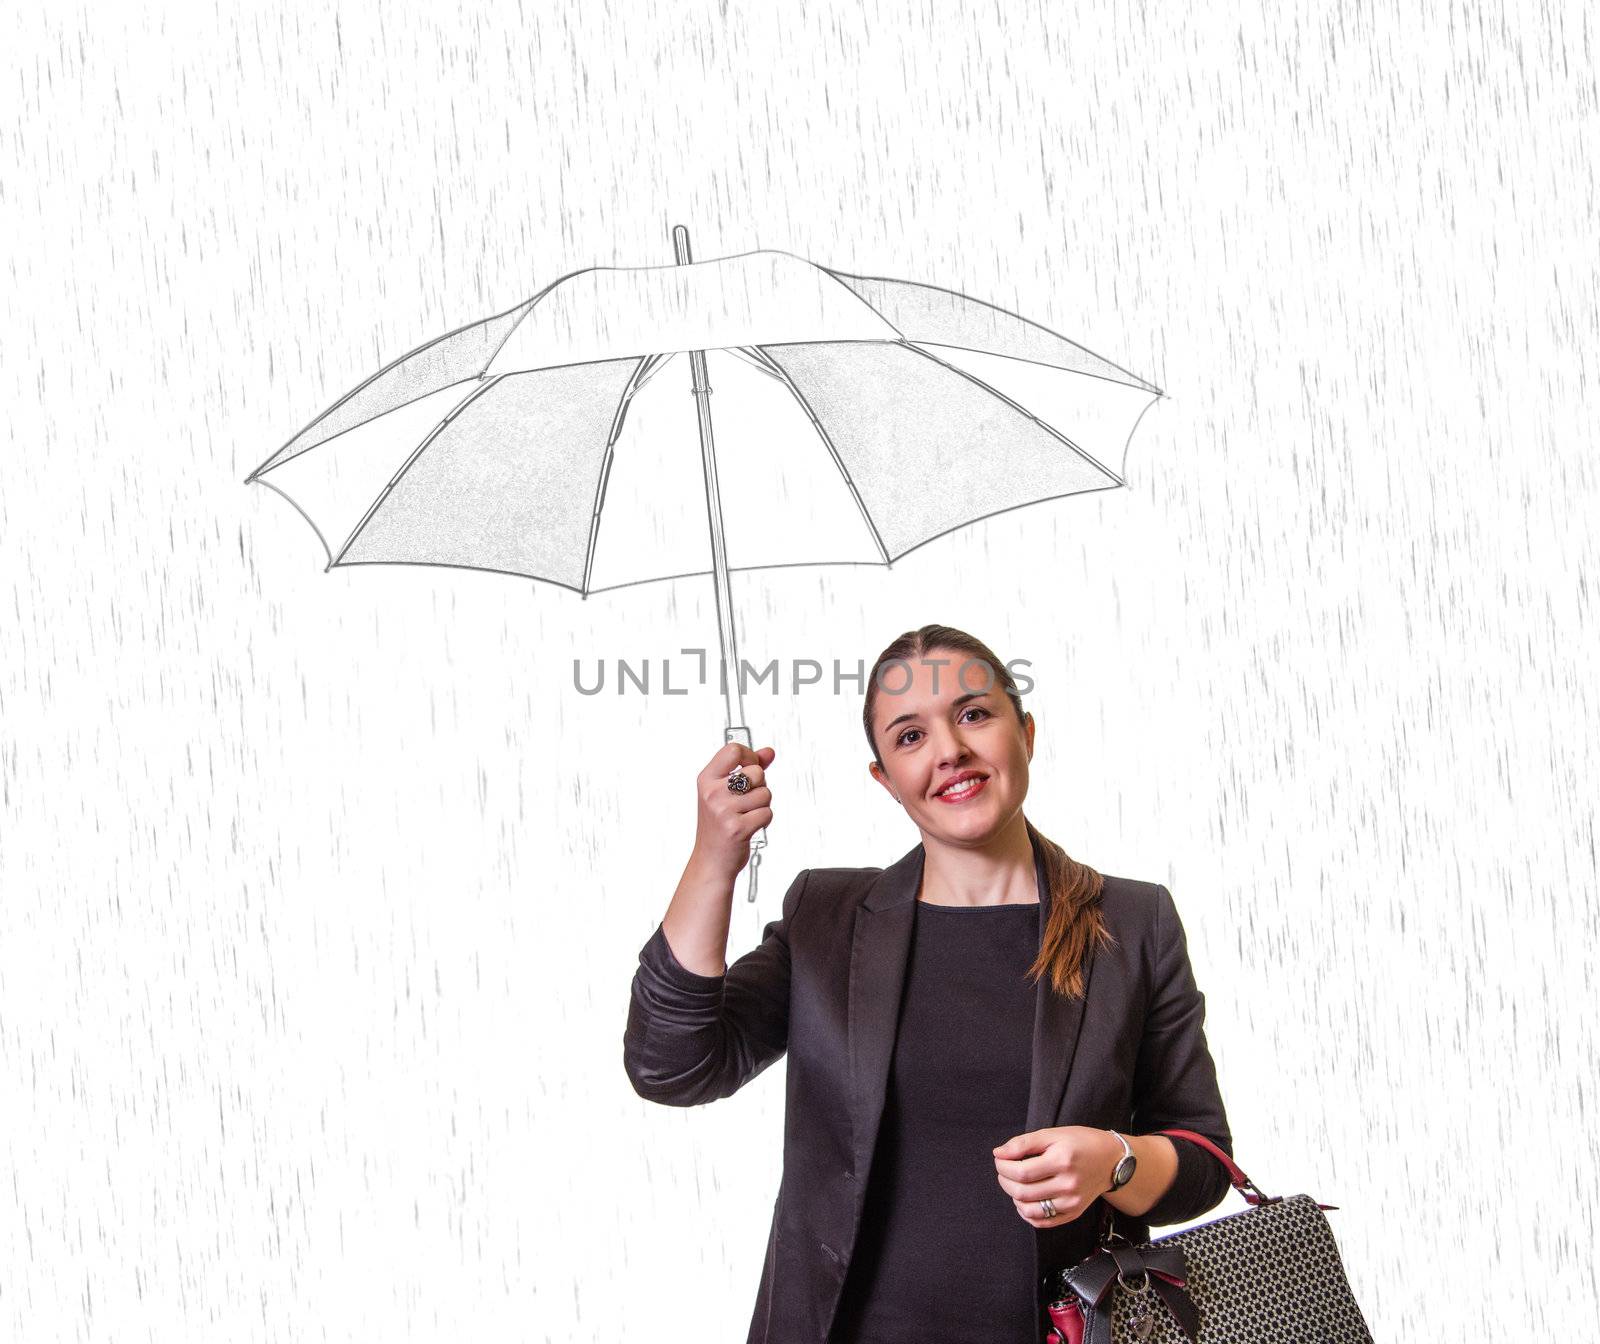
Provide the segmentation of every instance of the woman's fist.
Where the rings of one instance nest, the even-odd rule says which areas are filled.
[[[748,861],[752,836],[772,821],[772,795],[764,774],[776,755],[774,749],[768,746],[756,751],[732,741],[716,753],[697,776],[698,813],[694,860],[709,869],[734,879]],[[751,784],[743,794],[727,789],[729,773],[738,765]]]
[[[1083,1126],[1064,1126],[1043,1129],[1015,1136],[993,1150],[999,1186],[1012,1198],[1019,1216],[1036,1228],[1054,1227],[1077,1219],[1095,1199],[1109,1190],[1111,1174],[1122,1154],[1122,1146],[1109,1131]],[[1056,1216],[1046,1218],[1039,1204],[1049,1199]]]

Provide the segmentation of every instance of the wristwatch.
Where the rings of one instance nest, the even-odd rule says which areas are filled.
[[[1137,1160],[1125,1138],[1114,1130],[1108,1132],[1112,1133],[1122,1145],[1124,1154],[1116,1165],[1112,1174],[1110,1190],[1115,1191],[1128,1183],[1134,1175]]]

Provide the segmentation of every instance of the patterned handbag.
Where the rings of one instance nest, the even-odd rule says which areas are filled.
[[[1319,1204],[1306,1195],[1266,1196],[1210,1139],[1187,1129],[1156,1131],[1200,1143],[1227,1167],[1231,1183],[1253,1207],[1135,1246],[1109,1228],[1110,1206],[1105,1210],[1100,1248],[1076,1265],[1054,1272],[1046,1344],[1373,1344],[1367,1326],[1351,1292],[1331,1229],[1321,1211],[1338,1206]]]

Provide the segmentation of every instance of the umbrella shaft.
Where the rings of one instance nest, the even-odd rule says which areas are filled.
[[[743,724],[742,694],[738,673],[737,645],[734,627],[720,497],[709,402],[711,390],[708,383],[704,351],[692,351],[690,355],[694,396],[696,401],[712,553],[719,632],[723,658],[725,700],[729,724]]]

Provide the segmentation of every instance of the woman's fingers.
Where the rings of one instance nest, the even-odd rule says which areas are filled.
[[[734,810],[742,812],[750,810],[753,800],[766,784],[765,768],[774,759],[775,753],[769,746],[756,752],[738,743],[729,743],[714,756],[700,776],[702,797],[709,802],[720,802],[719,790],[732,800]],[[741,793],[728,788],[728,779],[736,768],[749,782],[749,787]],[[771,802],[770,792],[763,801]]]
[[[1098,1195],[1098,1190],[1090,1189],[1086,1183],[1065,1173],[1057,1177],[1024,1184],[999,1178],[1002,1189],[1020,1208],[1031,1205],[1036,1208],[1039,1201],[1050,1198],[1058,1208],[1065,1208],[1069,1203],[1084,1207]]]
[[[765,783],[765,775],[761,765],[753,763],[742,763],[735,768],[750,781],[751,791]],[[723,789],[727,789],[727,780],[729,776],[726,772],[721,780]],[[742,796],[749,797],[748,791]],[[741,796],[735,793],[735,797]]]
[[[742,794],[732,794],[730,800],[732,808],[735,812],[743,814],[761,807],[770,808],[772,801],[771,789],[764,787],[754,787]]]
[[[751,838],[773,819],[771,791],[765,780],[765,770],[776,756],[771,746],[755,750],[731,741],[718,750],[698,775],[699,815],[696,850],[718,865],[736,872],[747,860]],[[749,784],[742,793],[728,789],[729,776],[737,768]]]
[[[770,819],[773,798],[770,788],[760,785],[741,794],[726,792],[726,802],[719,802],[719,812],[728,817],[745,838],[755,833],[765,822],[750,824],[754,813],[765,812]]]
[[[1025,1221],[1038,1228],[1054,1227],[1074,1220],[1084,1212],[1092,1201],[1076,1201],[1064,1195],[1053,1197],[1045,1194],[1040,1200],[1026,1201],[1013,1200],[1018,1213]],[[1046,1217],[1041,1208],[1041,1199],[1050,1199],[1055,1216]]]
[[[729,789],[727,784],[734,766],[719,773],[710,769],[701,778],[702,796],[709,801],[720,802],[719,792],[728,796],[730,801],[737,803],[749,798],[758,788],[765,787],[765,773],[759,765],[741,763],[736,767],[749,781],[750,787],[742,793]]]
[[[1001,1181],[1020,1216],[1036,1226],[1047,1227],[1076,1218],[1093,1203],[1097,1195],[1069,1177],[1064,1177],[1054,1180],[1037,1182],[1024,1189],[1013,1182]],[[1041,1202],[1049,1200],[1055,1213],[1047,1216],[1041,1208]]]
[[[1025,1164],[1012,1161],[1002,1163],[1010,1172],[998,1169],[1002,1164],[997,1161],[997,1180],[1007,1193],[1018,1199],[1051,1197],[1057,1191],[1075,1192],[1087,1184],[1083,1174],[1071,1166],[1034,1159]]]
[[[1020,1204],[1050,1198],[1060,1203],[1063,1199],[1070,1199],[1086,1201],[1095,1197],[1098,1192],[1088,1189],[1086,1183],[1067,1174],[1027,1183],[1020,1183],[1001,1176],[997,1178],[1002,1190]]]
[[[770,765],[775,756],[775,751],[770,746],[754,751],[738,742],[731,742],[724,745],[711,759],[701,773],[701,778],[704,782],[716,777],[724,780],[736,765],[743,766],[747,775],[756,770],[761,770]]]

